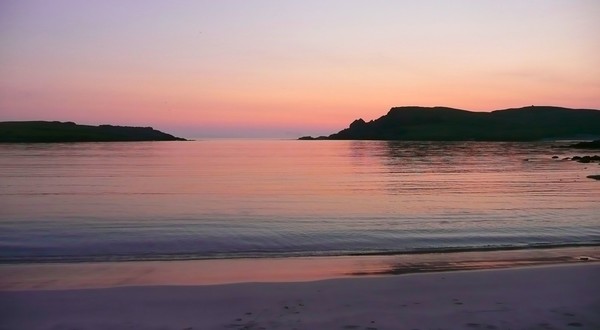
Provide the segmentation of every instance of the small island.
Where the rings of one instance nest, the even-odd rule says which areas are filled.
[[[331,135],[316,137],[304,136],[300,140],[393,140],[416,141],[531,141],[565,139],[591,140],[600,138],[600,110],[590,109],[574,109],[550,106],[532,106],[520,108],[500,110],[489,112],[476,112],[445,107],[426,107],[406,106],[392,108],[387,114],[377,119],[366,122],[362,119],[358,119],[351,123],[349,127]]]
[[[105,125],[94,126],[86,125],[81,125],[71,122],[45,121],[8,121],[6,122],[0,122],[0,143],[46,143],[79,142],[116,142],[139,141],[185,141],[185,139],[178,137],[156,130],[151,127],[136,127]]]

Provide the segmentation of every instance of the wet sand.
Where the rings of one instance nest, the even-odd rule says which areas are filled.
[[[94,263],[0,264],[0,290],[45,290],[99,288],[126,286],[186,285],[206,285],[257,282],[296,282],[378,275],[392,275],[459,270],[493,269],[526,266],[535,266],[555,264],[592,262],[600,260],[600,247],[588,247],[472,252],[436,253],[368,256],[318,257],[197,260],[175,261],[100,262]]]
[[[0,291],[0,329],[345,329],[600,329],[600,262],[587,263],[503,269],[409,274],[394,276],[357,277],[305,282],[256,283],[192,286],[139,286],[96,289]]]

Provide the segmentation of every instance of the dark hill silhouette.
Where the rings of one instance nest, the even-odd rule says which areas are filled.
[[[0,122],[0,142],[9,143],[23,143],[74,142],[108,142],[131,141],[181,141],[186,140],[163,132],[155,130],[151,127],[135,127],[104,125],[97,126],[79,125],[72,122],[44,121],[9,121],[7,122]]]
[[[498,110],[490,112],[475,112],[444,107],[422,107],[409,106],[393,108],[385,115],[375,120],[367,122],[361,119],[355,120],[348,128],[325,137],[303,137],[299,139],[365,140],[466,141],[470,140],[479,141],[531,141],[547,139],[574,138],[590,139],[600,137],[600,111],[589,109],[575,109],[547,106],[535,106],[513,109]]]

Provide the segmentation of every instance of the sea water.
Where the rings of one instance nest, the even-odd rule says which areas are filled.
[[[183,142],[76,143],[58,144],[0,144],[0,262],[56,262],[284,257],[411,253],[443,251],[468,251],[564,246],[600,245],[600,183],[585,176],[600,173],[599,164],[582,164],[562,158],[585,153],[579,150],[553,148],[554,143],[330,141],[258,140],[200,140]]]

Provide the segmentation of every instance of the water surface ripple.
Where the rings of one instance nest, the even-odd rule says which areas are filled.
[[[70,144],[0,144],[0,262],[143,260],[375,254],[587,245],[600,245],[600,183],[585,176],[600,173],[598,164],[581,164],[561,159],[582,153],[574,150],[551,148],[551,143],[412,142],[353,141],[206,140],[185,142],[76,143]]]

